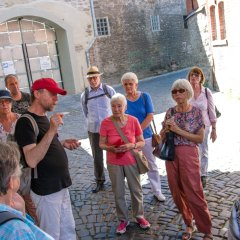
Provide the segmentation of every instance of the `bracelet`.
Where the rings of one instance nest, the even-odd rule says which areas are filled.
[[[135,142],[134,147],[135,150],[137,148],[137,144]]]
[[[214,127],[212,127],[212,130],[216,130],[216,128]]]

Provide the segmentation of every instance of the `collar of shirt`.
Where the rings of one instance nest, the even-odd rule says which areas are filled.
[[[103,90],[102,83],[100,83],[100,85],[98,89],[96,90],[94,90],[93,87],[92,89],[90,85],[89,87],[89,92],[95,92],[99,90],[99,89]]]

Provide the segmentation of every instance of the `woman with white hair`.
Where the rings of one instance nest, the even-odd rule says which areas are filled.
[[[172,97],[176,104],[176,106],[167,110],[163,123],[163,127],[161,131],[161,136],[163,140],[167,131],[171,131],[175,133],[174,139],[175,151],[174,161],[166,161],[166,165],[169,187],[176,205],[181,214],[186,225],[186,229],[182,235],[182,239],[191,239],[193,233],[195,229],[193,225],[193,220],[194,218],[198,230],[204,234],[203,240],[213,239],[211,231],[211,219],[206,200],[205,199],[201,182],[200,173],[199,151],[198,146],[204,140],[204,124],[201,110],[191,105],[189,102],[193,95],[193,90],[190,83],[185,79],[179,79],[174,82],[171,89]]]
[[[153,133],[150,125],[154,115],[154,110],[152,101],[150,96],[148,93],[137,91],[138,85],[138,79],[135,73],[127,72],[122,76],[121,80],[125,93],[127,100],[127,106],[126,113],[136,117],[139,121],[142,129],[145,142],[145,146],[143,148],[143,152],[147,159],[150,170],[148,172],[148,178],[150,182],[153,194],[155,198],[159,201],[165,201],[165,197],[162,193],[161,188],[161,181],[160,176],[156,162],[156,158],[153,154],[152,139],[152,135]]]
[[[139,122],[135,117],[125,114],[126,106],[126,99],[124,95],[117,93],[111,99],[112,116],[105,118],[102,122],[100,128],[100,147],[107,151],[107,166],[112,185],[112,190],[114,194],[115,198],[116,210],[118,218],[120,222],[116,231],[118,234],[122,234],[126,232],[126,229],[129,224],[128,215],[128,208],[125,199],[125,184],[124,180],[126,177],[131,196],[133,217],[142,229],[148,229],[150,226],[149,222],[144,218],[143,199],[143,195],[140,180],[140,176],[134,156],[131,152],[132,150],[137,151],[144,146],[144,141],[141,128]],[[122,139],[115,125],[119,127],[128,140],[126,144]]]

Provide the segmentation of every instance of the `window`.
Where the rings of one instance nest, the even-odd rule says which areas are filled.
[[[221,40],[225,39],[226,37],[225,23],[224,10],[224,4],[225,3],[221,2],[218,4],[219,18],[220,30],[220,34]]]
[[[215,3],[210,6],[210,19],[211,23],[212,39],[214,42],[214,46],[224,45],[227,44],[226,35],[225,17],[224,14],[224,2],[221,0],[216,0],[213,2]]]
[[[186,0],[186,2],[187,14],[188,14],[199,8],[198,1],[196,0]]]
[[[106,17],[104,18],[102,18],[96,19],[97,28],[98,36],[102,36],[109,35],[109,29],[108,18]]]
[[[216,40],[217,38],[217,34],[216,21],[215,10],[215,6],[211,6],[210,9],[210,16],[211,22],[212,36],[212,40]]]
[[[151,22],[152,30],[153,32],[158,31],[160,31],[160,26],[159,15],[154,15],[156,16],[151,16]]]

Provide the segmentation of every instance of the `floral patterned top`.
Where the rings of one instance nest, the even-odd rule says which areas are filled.
[[[202,127],[205,127],[203,120],[202,114],[201,110],[193,106],[191,110],[187,112],[177,112],[175,107],[167,110],[164,120],[163,124],[162,122],[163,127],[165,127],[165,120],[171,118],[173,115],[175,121],[179,128],[180,128],[186,131],[194,134],[198,132]],[[197,146],[197,143],[192,142],[181,136],[175,133],[174,144],[179,146],[180,145]]]
[[[9,141],[13,141],[14,140],[13,136],[14,138],[15,126],[17,121],[21,115],[16,113],[14,113],[16,116],[16,120],[13,122],[12,123],[11,127],[9,132],[6,131],[3,126],[1,122],[0,125],[0,141],[5,142]]]

